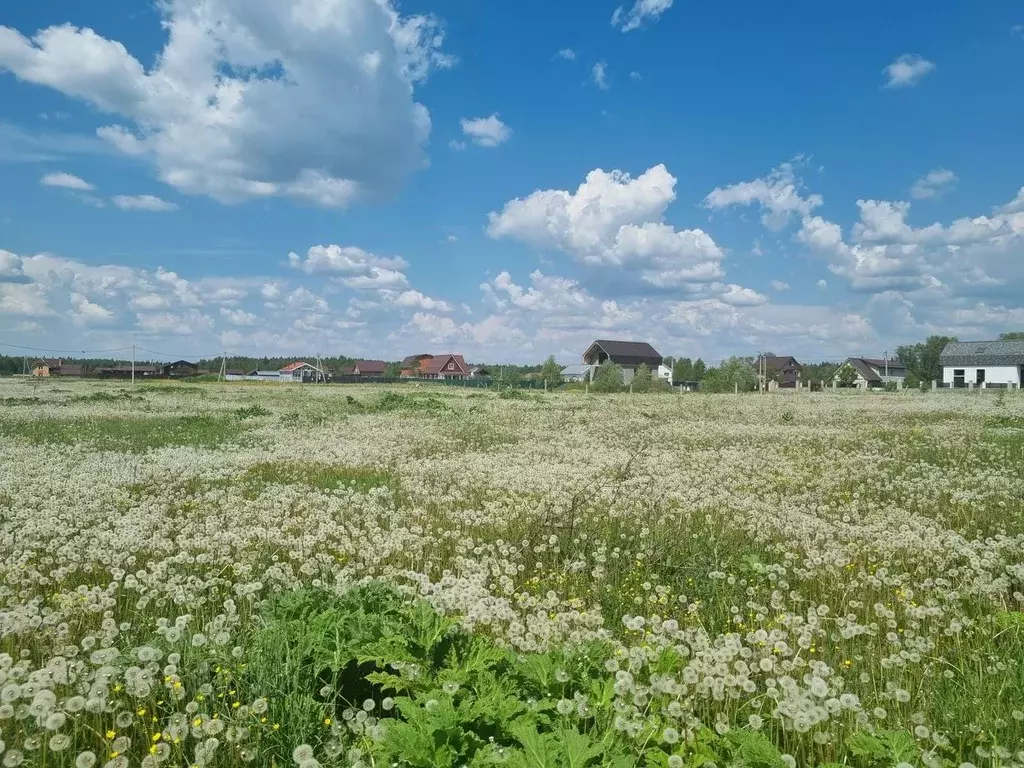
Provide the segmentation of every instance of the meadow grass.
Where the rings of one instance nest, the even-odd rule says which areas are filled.
[[[5,765],[312,765],[707,766],[1024,766],[1024,396],[957,393],[590,396],[578,393],[502,397],[500,393],[432,388],[398,392],[370,387],[61,383],[60,388],[0,381],[0,760]]]

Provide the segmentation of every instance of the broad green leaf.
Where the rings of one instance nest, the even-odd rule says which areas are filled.
[[[580,733],[574,729],[562,727],[556,730],[553,735],[555,744],[557,744],[563,753],[565,758],[563,765],[569,768],[581,768],[603,752],[601,744],[593,742],[590,736]]]

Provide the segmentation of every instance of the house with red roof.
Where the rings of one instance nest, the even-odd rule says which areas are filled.
[[[471,368],[465,361],[462,355],[451,353],[437,354],[419,363],[419,377],[429,379],[456,379],[469,378],[471,374]]]

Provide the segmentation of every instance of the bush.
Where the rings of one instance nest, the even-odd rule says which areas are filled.
[[[605,362],[600,365],[595,373],[591,387],[592,391],[604,393],[622,392],[623,388],[623,374],[621,366],[610,362]]]
[[[638,393],[651,393],[653,380],[650,368],[645,364],[641,364],[636,370],[633,378],[631,382],[631,391]]]

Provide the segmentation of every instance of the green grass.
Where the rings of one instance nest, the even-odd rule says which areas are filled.
[[[132,419],[108,417],[65,419],[0,420],[0,438],[19,440],[41,445],[68,445],[89,444],[93,449],[139,453],[164,447],[181,446],[200,448],[216,448],[227,443],[239,441],[246,430],[241,421],[234,416],[172,416]]]

